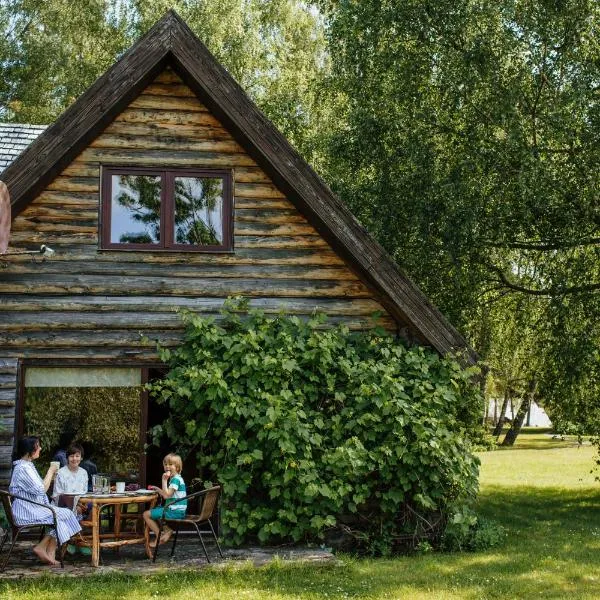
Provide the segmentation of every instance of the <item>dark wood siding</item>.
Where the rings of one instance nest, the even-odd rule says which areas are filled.
[[[173,71],[167,69],[110,124],[13,222],[12,245],[24,247],[45,243],[57,251],[50,261],[12,256],[0,275],[0,344],[6,357],[43,357],[51,348],[53,357],[115,359],[128,355],[128,351],[142,351],[137,358],[155,360],[155,340],[172,345],[180,339],[181,329],[175,310],[181,306],[206,314],[217,314],[224,298],[230,295],[250,296],[252,304],[274,313],[282,308],[299,315],[309,315],[317,306],[330,314],[333,322],[344,321],[353,329],[365,327],[372,312],[381,311],[383,325],[394,332],[397,325],[363,284]],[[99,251],[98,231],[100,168],[101,164],[172,167],[229,168],[234,170],[234,254],[211,254]]]

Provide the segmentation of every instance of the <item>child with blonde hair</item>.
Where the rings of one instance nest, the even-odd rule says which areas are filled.
[[[180,500],[187,495],[185,483],[181,475],[183,464],[180,456],[173,453],[169,453],[164,457],[163,462],[164,472],[162,478],[162,485],[160,488],[156,486],[148,486],[148,489],[155,490],[165,501],[163,506],[153,508],[144,512],[143,517],[146,524],[156,537],[155,543],[150,543],[150,547],[155,547],[160,530],[157,521],[163,518],[174,519],[181,519],[185,517],[187,506],[187,500]],[[161,543],[166,543],[170,538],[173,532],[171,529],[165,526],[161,536]]]

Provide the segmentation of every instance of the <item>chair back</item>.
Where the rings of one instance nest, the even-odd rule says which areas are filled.
[[[209,519],[213,514],[217,506],[221,488],[219,486],[215,486],[204,491],[202,496],[203,500],[199,514],[199,519],[202,521]]]
[[[12,530],[14,531],[15,525],[12,508],[12,497],[9,492],[0,489],[0,497],[5,514],[8,522]]]

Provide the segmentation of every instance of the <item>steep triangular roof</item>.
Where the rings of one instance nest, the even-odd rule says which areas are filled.
[[[462,337],[360,224],[351,213],[255,105],[235,81],[174,11],[169,11],[164,17],[27,148],[1,175],[11,194],[13,217],[20,213],[35,196],[65,167],[169,64],[180,76],[310,222],[357,274],[374,290],[378,299],[394,318],[409,325],[412,335],[443,353],[465,349],[470,363],[477,358]]]

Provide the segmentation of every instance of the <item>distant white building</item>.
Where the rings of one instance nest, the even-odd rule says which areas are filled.
[[[552,423],[543,408],[533,401],[529,413],[523,424],[524,426],[539,427],[552,427]],[[499,417],[499,414],[502,407],[502,398],[491,398],[488,403],[488,419],[492,421]],[[506,410],[505,418],[512,420],[513,418],[513,411],[509,405]],[[518,403],[514,402],[514,415],[516,415],[518,408]]]

